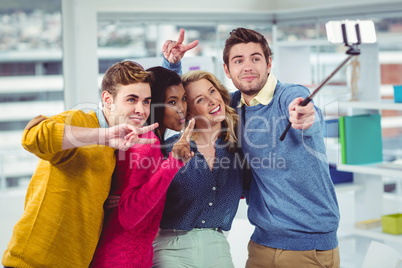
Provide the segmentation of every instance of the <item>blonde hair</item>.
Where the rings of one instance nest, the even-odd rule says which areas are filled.
[[[188,72],[181,77],[183,85],[185,89],[190,83],[200,81],[198,80],[204,79],[208,80],[217,90],[221,95],[225,105],[225,109],[226,113],[224,121],[222,121],[222,131],[221,135],[225,136],[225,142],[229,142],[229,150],[232,151],[236,149],[238,140],[236,136],[236,131],[239,120],[239,116],[237,115],[236,110],[230,107],[230,95],[224,85],[210,72],[197,70]]]

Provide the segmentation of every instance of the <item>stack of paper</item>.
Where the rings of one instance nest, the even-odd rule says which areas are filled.
[[[355,223],[355,228],[362,229],[369,229],[379,227],[383,224],[381,224],[381,219],[369,219],[371,220],[367,220],[358,222]]]

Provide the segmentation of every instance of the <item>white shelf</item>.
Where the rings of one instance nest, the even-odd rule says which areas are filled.
[[[384,233],[382,231],[382,227],[373,228],[369,229],[359,229],[352,227],[341,227],[341,231],[349,233],[354,235],[372,238],[373,239],[385,241],[389,242],[393,242],[400,243],[402,240],[402,235],[396,235]]]
[[[352,182],[349,182],[345,183],[339,183],[334,185],[336,193],[348,192],[355,191],[359,191],[364,189],[364,185]]]
[[[402,103],[396,103],[392,100],[383,100],[381,101],[339,101],[339,108],[354,108],[361,109],[380,110],[395,110],[402,111]]]
[[[9,94],[39,92],[62,92],[64,87],[63,76],[61,75],[45,75],[41,76],[22,76],[0,77],[0,94]]]
[[[388,163],[375,163],[377,164],[356,165],[351,165],[341,164],[337,165],[337,169],[341,171],[351,172],[365,174],[382,176],[402,178],[402,169],[398,168],[389,168],[383,167],[380,165],[385,165]]]
[[[38,115],[44,115],[51,116],[60,113],[64,111],[64,101],[38,101],[36,102],[20,102],[0,103],[0,111],[2,111],[0,114],[0,122],[25,121],[23,120],[29,121],[33,118]]]

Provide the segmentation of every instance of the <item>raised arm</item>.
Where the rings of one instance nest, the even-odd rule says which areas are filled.
[[[122,125],[110,128],[99,128],[98,122],[91,118],[86,116],[84,112],[78,110],[76,111],[68,111],[53,117],[37,116],[29,122],[24,130],[22,137],[22,146],[28,151],[34,154],[40,158],[49,161],[53,159],[59,161],[66,150],[89,145],[104,145],[125,150],[136,143],[146,144],[155,142],[155,139],[146,140],[137,138],[139,134],[147,132],[157,127],[157,124],[142,128],[136,128],[132,126]]]
[[[148,126],[139,128],[128,124],[123,124],[108,128],[85,128],[66,125],[64,129],[62,149],[64,150],[95,144],[105,145],[120,150],[126,150],[136,144],[147,144],[154,143],[157,139],[151,139],[139,138],[140,134],[146,133],[158,127],[158,123],[156,123]]]

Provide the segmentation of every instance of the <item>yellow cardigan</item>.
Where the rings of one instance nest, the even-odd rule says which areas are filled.
[[[114,149],[106,146],[94,145],[62,151],[62,143],[64,124],[96,128],[100,127],[96,114],[92,111],[87,113],[77,110],[71,110],[50,118],[41,116],[36,118],[29,123],[23,134],[22,143],[23,147],[40,158],[38,165],[29,185],[26,196],[24,213],[14,228],[12,237],[2,261],[3,266],[20,267],[88,267],[91,261],[101,232],[103,220],[103,205],[109,193],[112,175],[115,165]]]

